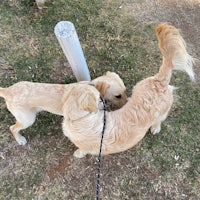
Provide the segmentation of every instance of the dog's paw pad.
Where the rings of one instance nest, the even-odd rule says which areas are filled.
[[[27,142],[26,138],[22,136],[21,136],[16,139],[19,145],[25,145]]]
[[[86,154],[79,149],[78,149],[74,152],[73,156],[77,158],[81,158],[85,157]]]

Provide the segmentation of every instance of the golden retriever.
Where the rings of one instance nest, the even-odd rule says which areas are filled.
[[[161,122],[165,120],[173,103],[173,91],[174,87],[169,85],[170,80],[174,69],[185,71],[189,75],[191,79],[194,79],[193,64],[193,58],[186,52],[186,45],[178,29],[167,23],[162,23],[156,27],[156,32],[160,50],[162,54],[163,58],[159,71],[156,75],[145,79],[141,81],[133,88],[132,95],[126,104],[121,109],[106,113],[106,125],[102,148],[102,155],[111,154],[124,151],[135,146],[145,135],[150,128],[152,134],[160,133],[161,127]],[[97,105],[99,101],[100,95],[97,89],[94,87],[77,84],[70,86],[63,98],[63,105],[62,112],[64,116],[63,125],[64,134],[79,148],[74,153],[75,157],[81,158],[88,154],[93,154],[95,155],[99,153],[101,134],[103,126],[103,119],[104,111],[98,109]]]
[[[67,91],[71,84],[58,84],[36,83],[23,81],[15,84],[9,87],[5,88],[0,88],[0,96],[4,98],[6,102],[8,110],[11,112],[16,119],[16,123],[10,127],[10,129],[17,142],[21,145],[25,145],[27,141],[19,132],[20,130],[25,129],[32,125],[35,121],[37,113],[41,111],[47,111],[51,113],[63,116],[62,109],[62,97],[65,91]],[[99,89],[99,91],[106,100],[118,108],[122,106],[126,103],[126,89],[120,77],[116,73],[112,72],[107,72],[106,75],[99,77],[91,82],[93,85]],[[84,81],[80,83],[84,86],[90,83]]]
[[[126,90],[126,88],[122,80],[119,76],[119,75],[113,72],[109,72],[109,71],[104,75],[99,77],[93,80],[92,82],[97,90],[100,91],[101,95],[106,101],[107,107],[109,107],[109,105],[112,109],[118,109],[122,107],[127,101]]]

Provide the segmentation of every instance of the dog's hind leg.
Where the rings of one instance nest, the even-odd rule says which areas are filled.
[[[24,129],[24,126],[18,121],[16,121],[16,124],[15,124],[11,126],[10,125],[10,130],[15,138],[19,145],[25,145],[27,142],[26,138],[19,133],[20,130]]]
[[[151,126],[151,133],[154,135],[160,132],[161,128],[161,121],[157,121],[154,125]]]
[[[154,135],[160,132],[161,128],[161,123],[167,118],[168,112],[166,112],[166,113],[159,117],[158,118],[155,122],[151,127],[151,129],[150,129],[152,134]]]
[[[13,108],[11,113],[15,116],[16,120],[16,123],[14,125],[10,126],[10,129],[12,133],[19,145],[25,145],[27,143],[26,138],[22,136],[19,132],[19,131],[27,128],[32,125],[35,121],[36,115],[36,111],[34,110],[27,110],[23,108],[21,109],[17,109],[13,110]]]

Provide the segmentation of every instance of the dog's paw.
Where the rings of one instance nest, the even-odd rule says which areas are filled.
[[[20,136],[17,137],[16,140],[17,141],[19,145],[25,145],[27,142],[26,138],[20,135]]]
[[[85,157],[86,153],[82,151],[79,149],[78,149],[74,152],[73,156],[77,158],[81,158]]]
[[[160,132],[161,128],[161,126],[153,127],[152,125],[151,129],[151,133],[154,135]]]

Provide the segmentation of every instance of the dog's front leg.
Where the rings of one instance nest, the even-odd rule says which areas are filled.
[[[87,153],[79,149],[78,149],[74,152],[73,156],[77,158],[82,158],[86,156],[87,154]]]

